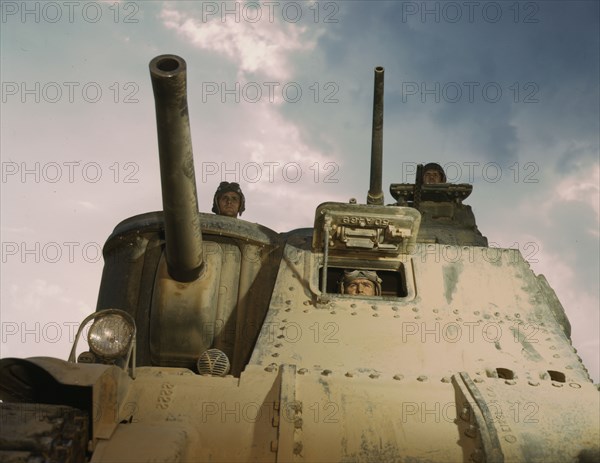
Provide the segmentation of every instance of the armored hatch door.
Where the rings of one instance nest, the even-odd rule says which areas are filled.
[[[327,202],[318,206],[315,216],[315,222],[312,246],[315,252],[326,250],[331,257],[340,257],[358,255],[374,258],[381,257],[393,257],[410,252],[411,247],[415,244],[420,222],[420,213],[415,209],[406,207],[350,204]]]

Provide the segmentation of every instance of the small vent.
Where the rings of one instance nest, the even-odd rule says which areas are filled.
[[[515,379],[515,376],[513,371],[509,369],[503,368],[498,368],[496,369],[498,376],[498,378],[509,380]]]
[[[226,354],[218,349],[209,349],[202,354],[198,360],[197,367],[200,374],[223,377],[230,371],[230,363]]]
[[[552,381],[563,383],[567,380],[564,373],[558,371],[548,370],[548,372]]]

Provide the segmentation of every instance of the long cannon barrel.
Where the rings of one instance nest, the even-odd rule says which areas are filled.
[[[202,269],[203,258],[202,253],[202,239],[195,176],[187,100],[186,77],[186,61],[180,57],[173,55],[160,55],[151,60],[149,65],[155,101],[162,191],[165,230],[167,267],[171,278],[181,282],[190,282],[198,278]]]
[[[384,205],[384,200],[382,186],[382,166],[383,134],[384,84],[384,68],[379,66],[374,69],[374,92],[373,115],[371,158],[370,186],[367,198],[367,204]]]

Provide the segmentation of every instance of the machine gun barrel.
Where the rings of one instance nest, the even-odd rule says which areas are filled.
[[[202,249],[202,239],[195,176],[187,100],[186,77],[186,61],[175,55],[160,55],[151,60],[149,65],[155,101],[163,204],[165,231],[167,268],[171,278],[181,282],[188,282],[196,280],[200,274],[203,262]]]
[[[374,92],[373,115],[371,158],[370,186],[367,198],[367,204],[383,205],[384,201],[382,187],[382,161],[383,139],[383,117],[384,101],[383,97],[384,93],[384,68],[379,66],[374,69]]]

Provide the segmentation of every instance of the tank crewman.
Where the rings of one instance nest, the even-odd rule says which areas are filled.
[[[245,208],[245,198],[241,189],[238,183],[222,181],[214,194],[212,212],[217,214],[236,218],[244,212]]]
[[[433,184],[446,183],[446,175],[443,169],[439,164],[435,163],[427,163],[423,168],[422,184]]]
[[[375,271],[363,270],[345,270],[342,279],[339,281],[341,294],[369,296],[381,296],[381,280]]]

